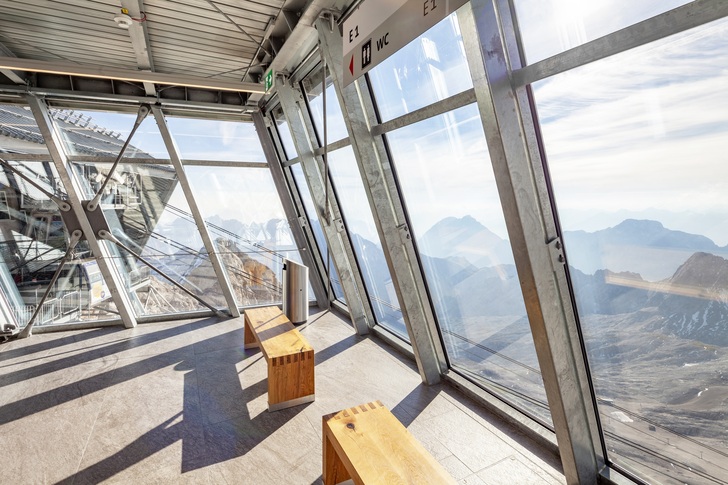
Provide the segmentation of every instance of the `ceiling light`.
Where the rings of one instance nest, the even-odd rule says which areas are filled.
[[[129,29],[133,22],[132,18],[128,15],[122,13],[114,17],[114,20],[118,27],[125,29]]]

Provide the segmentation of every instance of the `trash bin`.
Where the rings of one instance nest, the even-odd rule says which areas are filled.
[[[304,265],[288,259],[284,259],[283,276],[283,311],[293,324],[298,324],[306,322],[308,318],[308,268]]]

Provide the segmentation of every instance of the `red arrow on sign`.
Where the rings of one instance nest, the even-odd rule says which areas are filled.
[[[351,59],[349,65],[349,69],[352,76],[353,76],[354,72],[354,57],[352,53]]]

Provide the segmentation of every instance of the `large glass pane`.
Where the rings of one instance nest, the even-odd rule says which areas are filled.
[[[127,165],[120,163],[99,204],[113,235],[125,246],[151,264],[162,273],[215,308],[227,308],[215,273],[173,168],[168,165],[153,165],[149,164]],[[145,315],[164,314],[203,310],[208,308],[171,283],[155,270],[151,270],[134,255],[110,242],[104,242],[110,250],[116,267],[121,271],[123,280],[138,314]],[[110,164],[76,163],[74,167],[83,185],[86,197],[91,198],[108,175]]]
[[[331,285],[335,298],[346,303],[344,294],[338,274],[328,252],[328,248],[319,217],[317,212],[300,163],[290,167],[307,215],[313,233],[325,264],[330,267],[331,277],[330,275]]]
[[[115,113],[95,111],[65,110],[56,110],[54,116],[56,125],[60,130],[68,155],[78,155],[117,156],[130,133],[137,117],[136,113]],[[135,133],[131,142],[125,152],[124,157],[147,158],[170,158],[163,144],[153,115],[149,114],[143,121]]]
[[[524,48],[528,63],[534,63],[567,50],[634,24],[690,2],[689,0],[514,0]]]
[[[22,105],[0,104],[0,152],[32,154],[49,154],[37,124],[29,107]]]
[[[314,124],[315,129],[319,139],[319,143],[323,146],[324,138],[324,119],[323,96],[323,70],[318,67],[315,71],[307,76],[302,83],[303,88],[307,96],[309,107]],[[348,134],[341,109],[331,77],[327,75],[326,80],[326,92],[327,142],[331,143],[348,137]]]
[[[382,121],[387,121],[464,91],[473,88],[456,14],[452,14],[398,51],[369,72],[373,91],[378,102],[379,113]]]
[[[549,424],[550,415],[528,320],[486,145],[478,110],[474,104],[389,133],[387,137],[410,217],[412,228],[451,366],[480,383],[486,383],[503,398]]]
[[[334,185],[352,244],[374,313],[377,323],[395,332],[405,340],[409,341],[402,314],[382,247],[353,151],[351,147],[345,147],[329,154],[329,166],[333,185]]]
[[[728,196],[728,83],[728,20],[722,20],[563,74],[534,86],[575,297],[610,460],[654,483],[725,483],[728,479],[728,373]]]
[[[167,117],[168,126],[175,139],[176,145],[182,159],[199,160],[228,161],[259,162],[265,163],[266,159],[253,123],[183,118]]]
[[[9,154],[0,153],[0,158],[10,163],[13,169],[0,165],[0,287],[20,326],[26,326],[36,309],[35,327],[112,318],[118,318],[112,297],[86,240],[77,245],[67,261],[63,263],[70,239],[59,208],[44,191],[65,199],[65,192],[52,162],[14,162]],[[62,271],[47,298],[43,301],[43,296],[59,267]],[[5,148],[5,137],[0,135],[0,148]],[[30,183],[28,178],[43,188],[43,192]]]
[[[208,229],[225,265],[239,305],[278,303],[282,302],[282,271],[284,258],[302,262],[269,169],[213,167],[186,167],[186,172],[192,185],[198,205],[208,225]]]

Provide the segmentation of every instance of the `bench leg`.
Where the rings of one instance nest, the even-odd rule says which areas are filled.
[[[352,477],[349,474],[331,442],[326,429],[326,425],[324,423],[323,444],[323,458],[322,477],[323,485],[334,485],[349,479]]]
[[[251,329],[247,318],[244,318],[244,349],[255,348],[259,346]]]
[[[268,361],[268,396],[269,412],[313,401],[315,397],[314,370],[314,351],[308,351],[282,357],[273,358]]]

